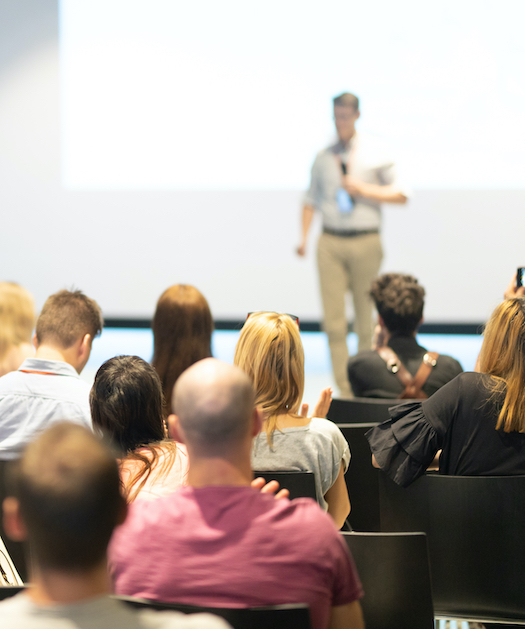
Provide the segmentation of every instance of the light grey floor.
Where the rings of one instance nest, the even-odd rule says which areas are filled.
[[[96,372],[104,361],[116,355],[123,354],[137,355],[148,361],[151,360],[153,349],[152,334],[150,329],[124,329],[106,328],[99,339],[94,340],[91,357],[82,374],[82,378],[92,384]],[[325,334],[318,332],[301,332],[305,353],[305,387],[304,402],[314,405],[321,390],[326,387],[332,386],[336,398],[337,391],[332,377],[328,345]],[[483,338],[476,335],[434,335],[422,334],[417,337],[420,344],[438,353],[451,355],[459,360],[466,371],[473,371]],[[212,350],[215,357],[232,364],[236,342],[239,335],[239,331],[215,331],[212,340]],[[349,350],[352,355],[357,349],[357,340],[355,334],[349,334],[348,339]]]

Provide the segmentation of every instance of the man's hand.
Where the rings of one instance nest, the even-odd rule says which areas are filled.
[[[384,202],[386,203],[403,204],[407,202],[407,196],[400,190],[394,186],[390,185],[381,185],[369,183],[359,180],[349,175],[345,175],[342,179],[342,187],[353,197],[360,197],[369,199],[380,203]]]
[[[308,236],[315,211],[315,208],[309,205],[304,205],[302,211],[301,224],[301,236],[300,234],[301,241],[299,245],[296,249],[297,255],[304,257],[306,254],[307,242]]]
[[[296,249],[296,252],[298,256],[303,257],[306,255],[306,243],[302,242]]]
[[[260,491],[261,493],[274,494],[275,499],[289,498],[289,489],[283,489],[279,490],[279,485],[278,481],[274,480],[267,483],[265,479],[261,477],[258,477],[251,482],[251,486],[252,488]]]
[[[343,178],[343,187],[348,193],[352,197],[356,196],[365,197],[365,198],[369,196],[369,184],[361,181],[350,175],[344,175]]]
[[[321,393],[319,400],[314,408],[314,413],[312,417],[325,418],[331,404],[333,391],[330,387],[326,387]],[[307,417],[308,415],[309,405],[305,403],[301,405],[300,417]]]
[[[517,273],[515,273],[512,279],[506,289],[504,293],[504,299],[509,299],[523,297],[525,294],[525,287],[522,286],[518,288],[517,285]]]

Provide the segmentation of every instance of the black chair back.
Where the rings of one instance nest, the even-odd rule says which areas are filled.
[[[13,563],[22,580],[27,583],[28,579],[28,572],[24,547],[22,543],[11,540],[5,532],[3,525],[3,518],[0,517],[0,535],[5,545]],[[0,515],[1,517],[1,506],[6,495],[5,479],[7,469],[11,462],[9,461],[0,461]]]
[[[173,603],[165,603],[144,599],[122,596],[116,596],[117,600],[121,600],[131,606],[138,608],[150,608],[158,610],[176,610],[187,614],[196,613],[211,613],[223,618],[235,629],[311,629],[309,607],[305,604],[278,605],[253,608],[239,608],[198,606]]]
[[[26,588],[26,586],[2,586],[0,589],[0,601],[11,597],[17,594]]]
[[[334,398],[331,403],[329,410],[326,417],[337,424],[356,423],[365,423],[372,422],[379,423],[389,419],[388,409],[408,400],[365,398],[341,399]]]
[[[272,480],[277,480],[281,488],[285,488],[289,490],[291,499],[302,497],[308,497],[317,501],[317,497],[315,481],[315,476],[313,472],[283,471],[254,471],[254,478],[263,477],[268,482]]]
[[[348,521],[354,531],[380,531],[379,486],[379,470],[373,467],[371,460],[371,453],[368,442],[364,435],[369,430],[378,424],[375,423],[338,424],[340,429],[349,444],[351,453],[350,465],[345,477],[351,505],[351,510]]]
[[[354,559],[365,593],[361,603],[367,629],[434,629],[434,616],[426,535],[422,533],[353,533],[342,533]]]
[[[525,625],[525,476],[463,477],[428,474],[416,481],[408,488],[401,488],[381,473],[379,478],[380,494],[381,526],[383,530],[398,531],[424,530],[427,534],[436,614],[444,616],[475,619],[486,622],[513,621]]]

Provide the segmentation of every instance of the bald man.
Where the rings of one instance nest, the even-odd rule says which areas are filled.
[[[257,606],[292,603],[309,603],[313,629],[363,629],[363,622],[359,600],[362,590],[353,562],[332,520],[310,499],[276,499],[251,487],[252,475],[250,459],[252,439],[261,429],[263,417],[260,410],[254,408],[254,392],[249,378],[239,369],[212,359],[204,359],[181,374],[174,388],[173,413],[168,419],[171,436],[186,444],[189,457],[188,485],[173,494],[149,503],[134,502],[125,524],[116,531],[110,549],[110,563],[117,593],[164,601],[213,606]]]

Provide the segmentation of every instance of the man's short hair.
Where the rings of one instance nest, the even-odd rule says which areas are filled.
[[[28,534],[28,542],[39,566],[66,571],[80,571],[90,569],[103,561],[111,535],[125,507],[120,491],[120,481],[115,457],[93,433],[84,427],[70,422],[61,422],[55,424],[28,445],[21,459],[13,463],[8,475],[7,494],[16,498],[19,502],[21,515]]]
[[[348,107],[352,108],[356,111],[359,111],[359,98],[353,94],[347,92],[333,98],[333,106]]]
[[[388,273],[380,276],[372,283],[371,294],[377,310],[389,332],[396,333],[412,334],[417,328],[422,318],[423,314],[425,291],[416,278],[411,275],[396,273]]]
[[[180,423],[189,444],[202,451],[219,453],[236,444],[250,431],[252,414],[254,407],[254,392],[252,384],[247,375],[240,369],[209,357],[196,363],[185,371],[176,382],[172,399],[173,411],[179,418]]]
[[[51,343],[63,349],[67,349],[86,334],[90,334],[92,339],[101,333],[103,326],[103,320],[101,310],[97,303],[78,290],[73,291],[61,290],[48,298],[36,323],[36,334],[38,343]]]

